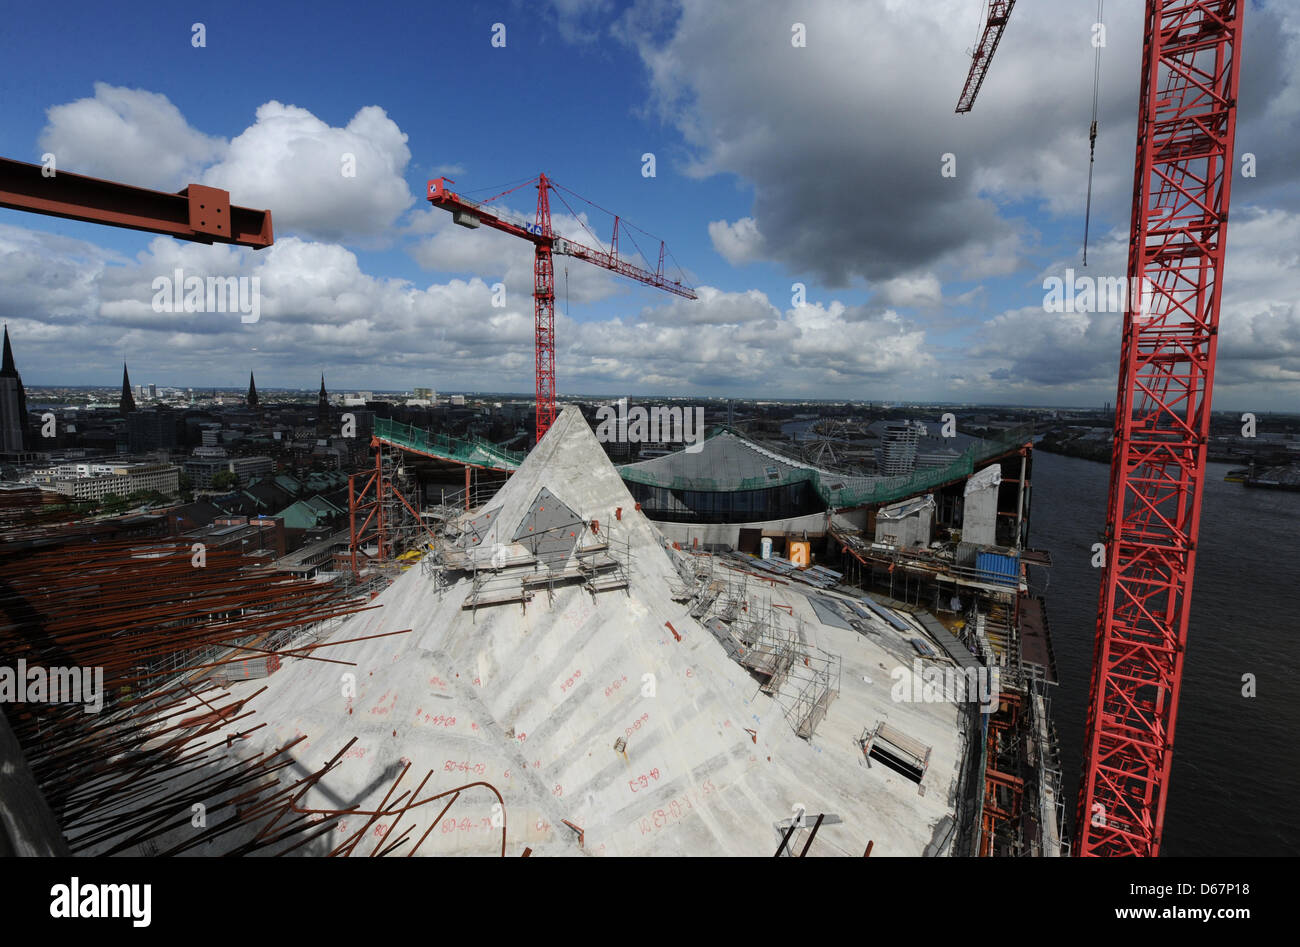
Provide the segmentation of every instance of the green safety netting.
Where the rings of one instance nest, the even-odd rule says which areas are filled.
[[[918,470],[909,475],[868,481],[801,468],[787,470],[779,480],[762,477],[745,478],[739,481],[722,481],[701,477],[660,477],[648,471],[628,466],[617,468],[624,481],[675,490],[711,492],[755,490],[809,481],[829,507],[844,508],[892,502],[971,475],[978,465],[1026,442],[1032,438],[1032,427],[1011,429],[998,437],[974,442],[953,462],[943,467]],[[400,448],[421,452],[454,462],[514,471],[524,459],[526,453],[507,450],[479,437],[459,438],[430,432],[386,419],[375,419],[374,437]]]
[[[918,470],[909,475],[864,482],[864,478],[857,478],[824,473],[808,468],[788,469],[777,481],[767,477],[753,477],[740,480],[721,481],[700,477],[660,477],[649,471],[628,466],[618,468],[624,481],[672,490],[712,492],[754,490],[788,485],[801,482],[810,482],[826,504],[831,507],[844,508],[892,502],[971,475],[978,465],[1026,442],[1032,438],[1032,428],[1016,428],[996,438],[974,442],[955,461],[943,467]]]
[[[434,434],[416,427],[387,419],[377,418],[374,423],[374,437],[399,448],[419,452],[457,463],[473,465],[502,470],[516,470],[523,460],[526,454],[504,449],[484,439],[475,437],[459,438],[441,434]]]

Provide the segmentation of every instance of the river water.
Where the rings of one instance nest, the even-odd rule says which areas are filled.
[[[1300,779],[1300,688],[1295,690],[1300,672],[1300,493],[1250,489],[1222,480],[1230,466],[1211,463],[1205,488],[1198,559],[1161,854],[1172,856],[1207,855],[1300,855],[1300,806],[1294,792]],[[1054,564],[1050,570],[1034,569],[1033,581],[1040,591],[1044,586],[1060,682],[1054,693],[1053,714],[1060,738],[1069,818],[1072,822],[1081,764],[1100,575],[1091,565],[1091,545],[1099,541],[1104,524],[1109,472],[1105,464],[1035,451],[1030,546],[1051,550]],[[1255,675],[1256,696],[1242,696],[1245,674]]]

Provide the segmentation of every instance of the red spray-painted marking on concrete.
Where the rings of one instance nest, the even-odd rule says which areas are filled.
[[[706,798],[717,791],[710,780],[705,780],[698,789],[693,787],[686,793],[670,802],[666,807],[657,809],[637,821],[641,835],[653,834],[680,820],[696,808],[696,804],[703,805]]]
[[[455,771],[468,772],[472,772],[478,775],[483,775],[487,772],[487,768],[485,764],[466,761],[460,761],[446,760],[444,764],[444,771],[450,772]]]
[[[608,686],[605,691],[605,695],[607,698],[613,696],[614,693],[621,688],[622,683],[627,683],[628,679],[625,673],[623,674],[620,679],[617,679]]]
[[[633,724],[626,729],[627,736],[631,736],[634,731],[639,730],[648,720],[649,716],[648,712],[633,722]]]
[[[638,783],[642,790],[649,787],[651,779],[658,781],[660,777],[660,771],[655,767],[648,772],[632,779],[628,780],[629,787],[633,793],[638,792]]]

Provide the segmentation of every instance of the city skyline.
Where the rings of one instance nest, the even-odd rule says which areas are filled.
[[[1096,403],[1006,402],[882,397],[747,397],[725,394],[701,395],[679,394],[663,391],[610,391],[558,392],[559,399],[604,399],[626,397],[641,399],[666,398],[682,400],[728,401],[782,403],[808,403],[882,405],[943,405],[977,408],[1109,410],[1113,400]],[[515,400],[533,400],[534,392],[525,389],[507,390],[439,388],[431,385],[416,385],[399,388],[368,387],[356,385],[332,386],[325,384],[331,398],[366,392],[374,394],[415,396],[416,389],[430,388],[441,397],[455,395],[482,397],[508,397]],[[135,392],[153,387],[181,392],[193,391],[196,400],[205,392],[236,393],[247,392],[247,383],[190,384],[181,382],[131,382]],[[44,380],[25,383],[25,389],[53,389],[103,391],[117,388],[119,384],[51,383]],[[298,386],[259,383],[258,393],[300,393],[315,397],[320,378],[312,385]],[[1300,412],[1300,406],[1293,405],[1280,409],[1265,409],[1263,413],[1288,415]],[[1221,401],[1213,407],[1216,414],[1246,409]]]

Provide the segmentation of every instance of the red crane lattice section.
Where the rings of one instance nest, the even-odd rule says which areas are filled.
[[[546,242],[536,242],[534,250],[535,352],[536,438],[538,442],[555,420],[556,413],[554,311],[555,289],[552,245]],[[544,174],[539,176],[536,226],[541,235],[552,237],[547,178]]]
[[[1080,855],[1157,855],[1159,850],[1188,625],[1207,448],[1233,155],[1243,5],[1236,0],[1147,0],[1128,270],[1130,290],[1124,320],[1103,572],[1076,835]]]
[[[978,46],[972,55],[972,63],[955,112],[961,114],[971,111],[1003,33],[1016,0],[991,0],[984,29]]]

